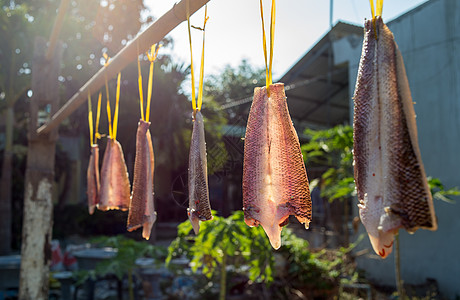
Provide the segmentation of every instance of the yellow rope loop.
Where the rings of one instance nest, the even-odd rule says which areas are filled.
[[[189,43],[190,47],[191,63],[191,76],[192,96],[192,107],[194,114],[196,113],[195,88],[194,72],[193,63],[193,58],[192,43],[191,34],[190,15],[189,4],[189,0],[187,0],[186,3],[186,7],[187,21],[188,27]]]
[[[372,19],[375,19],[375,11],[374,4],[374,0],[369,0],[371,9]]]
[[[121,73],[118,73],[117,81],[116,98],[116,102],[114,116],[113,131],[112,129],[113,136],[113,140],[116,140],[117,130],[118,123],[119,105],[120,92],[121,80]]]
[[[97,142],[97,140],[101,138],[101,136],[99,132],[99,124],[100,118],[101,106],[101,102],[102,94],[103,93],[99,92],[98,99],[97,109],[96,118],[95,134],[95,138],[94,140],[96,144]]]
[[[109,63],[110,57],[106,54],[108,53],[103,53],[103,56],[105,60],[104,67],[106,67]]]
[[[376,16],[382,16],[383,8],[383,0],[377,0],[376,9]]]
[[[266,87],[268,96],[270,97],[269,91],[269,87],[273,81],[272,76],[273,60],[274,38],[275,28],[276,6],[275,0],[272,0],[271,12],[270,19],[270,45],[269,58],[267,52],[267,46],[265,30],[265,26],[263,12],[263,7],[262,0],[260,0],[260,7],[262,24],[263,46],[265,62],[266,74]]]
[[[109,92],[107,80],[106,78],[106,86],[105,84],[106,90],[106,96],[107,102],[106,100],[107,113],[108,119],[109,135],[112,139],[113,137],[112,125],[111,116],[111,112],[109,96]]]
[[[266,77],[266,84],[267,90],[268,92],[269,81],[269,77],[268,70],[269,72],[267,54],[266,39],[265,28],[263,12],[263,7],[262,0],[260,0],[260,7],[262,26],[263,44],[263,48],[265,61]]]
[[[146,106],[146,117],[145,121],[149,123],[150,110],[150,106],[152,93],[153,85],[153,78],[154,62],[158,56],[158,52],[162,45],[159,45],[155,44],[151,46],[150,53],[147,52],[147,56],[150,62],[149,78],[148,85],[147,108]]]
[[[210,19],[207,15],[207,4],[205,7],[205,14],[204,18],[203,27],[191,26],[189,19],[188,6],[187,9],[188,31],[189,35],[190,49],[192,59],[191,60],[191,66],[192,96],[192,100],[193,116],[195,116],[196,112],[201,110],[203,96],[204,64],[205,42],[205,29],[207,22]],[[194,75],[193,60],[192,47],[191,36],[191,32],[190,28],[197,29],[203,31],[202,53],[201,58],[200,71],[199,78],[199,82],[198,99],[196,99],[195,94],[195,86]]]
[[[107,102],[106,104],[107,108],[108,124],[109,130],[109,134],[110,138],[113,138],[113,134],[111,117],[111,113],[109,96],[109,92],[107,75],[105,72],[105,82],[106,96]],[[110,57],[105,53],[103,53],[103,56],[106,61],[105,60],[104,67],[106,67],[109,63]]]
[[[145,121],[143,107],[144,107],[143,102],[143,93],[142,80],[142,76],[140,62],[140,61],[139,57],[137,61],[138,65],[138,81],[139,95],[140,103],[141,119]],[[139,50],[138,51],[139,53]]]
[[[199,112],[201,110],[203,95],[203,89],[204,69],[204,64],[205,44],[205,30],[206,24],[209,18],[207,15],[207,4],[205,7],[205,13],[203,27],[201,30],[203,31],[203,37],[202,52],[200,70],[199,86],[198,99],[196,108]]]
[[[89,89],[88,91],[88,122],[89,126],[90,142],[91,147],[94,143],[93,138],[93,119],[92,112],[91,95]]]
[[[376,23],[375,21],[377,16],[382,16],[383,6],[383,0],[376,0],[376,6],[374,9],[374,0],[369,0],[370,2],[372,18],[373,22],[374,30],[376,33],[375,39],[377,39],[377,34]]]
[[[150,52],[148,52],[146,53],[149,60],[152,64],[155,61],[158,55],[158,53],[159,49],[163,46],[160,44],[159,43],[158,47],[157,49],[157,44],[155,44],[151,46]]]
[[[272,0],[271,15],[270,34],[270,52],[269,71],[269,83],[272,84],[272,77],[273,57],[274,43],[275,27],[276,5],[275,0]]]
[[[107,98],[107,111],[108,121],[109,133],[109,137],[112,138],[113,138],[112,126],[111,115],[110,103],[108,97]]]

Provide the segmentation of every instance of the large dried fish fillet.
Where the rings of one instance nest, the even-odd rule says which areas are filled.
[[[195,234],[198,234],[199,230],[199,221],[204,221],[212,219],[211,209],[209,199],[207,169],[206,149],[203,118],[201,112],[197,111],[194,118],[189,159],[188,181],[189,193],[189,201],[188,216],[192,224]]]
[[[255,88],[253,101],[248,120],[245,139],[243,174],[243,201],[245,221],[249,226],[262,226],[270,240],[272,247],[278,249],[281,245],[280,235],[283,226],[287,224],[289,215],[295,215],[299,222],[304,223],[307,230],[311,219],[311,201],[308,180],[297,134],[293,126],[288,110],[284,88],[284,84],[278,83],[269,86],[270,92],[270,98],[268,97],[266,87]]]
[[[360,63],[354,98],[354,169],[360,209],[360,217],[366,229],[375,252],[384,258],[391,253],[395,233],[402,227],[413,234],[418,228],[436,230],[437,226],[431,193],[427,181],[418,144],[415,113],[402,57],[391,32],[380,17],[376,17],[374,25],[372,20],[366,21],[362,55]]]
[[[140,120],[138,126],[136,141],[136,155],[135,159],[132,195],[129,208],[128,223],[127,227],[128,231],[132,231],[142,226],[143,226],[143,238],[148,240],[150,236],[152,226],[156,220],[156,213],[154,209],[154,193],[153,189],[154,179],[154,155],[151,137],[149,129],[150,123]]]
[[[130,197],[130,185],[126,166],[121,146],[119,142],[110,138],[109,137],[103,159],[101,171],[101,180],[100,201],[98,205],[98,209],[103,211],[115,209],[124,210],[128,209]]]
[[[91,147],[91,154],[88,166],[87,173],[87,186],[88,206],[89,214],[93,214],[95,208],[99,201],[100,184],[99,169],[99,148],[97,144],[93,144]]]

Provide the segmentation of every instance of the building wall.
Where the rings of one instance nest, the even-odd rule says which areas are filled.
[[[412,93],[417,120],[419,143],[427,175],[440,178],[443,184],[448,188],[460,185],[460,0],[432,0],[388,23],[403,56]],[[434,199],[439,228],[436,232],[419,230],[412,236],[402,229],[400,233],[400,245],[402,277],[405,282],[415,284],[424,283],[427,278],[433,278],[437,280],[441,292],[451,300],[460,295],[460,198],[455,205]],[[358,266],[364,269],[368,277],[381,284],[395,285],[394,266],[394,253],[384,260],[377,257],[372,250],[367,254],[357,258]],[[350,71],[350,93],[353,94],[361,50],[361,42],[357,47],[349,37],[335,42],[334,55],[337,64],[348,60]],[[366,234],[365,239],[360,244],[357,251],[371,247]],[[362,225],[359,233],[366,233]],[[354,212],[357,216],[357,206]]]

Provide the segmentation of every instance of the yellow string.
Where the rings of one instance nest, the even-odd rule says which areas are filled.
[[[154,60],[150,55],[150,54],[147,53],[149,61],[150,61],[149,77],[148,82],[148,93],[147,98],[146,119],[147,123],[149,119],[150,108],[150,104],[152,93],[153,74]],[[153,56],[154,54],[156,45],[152,45],[151,48],[151,55]]]
[[[191,32],[190,19],[189,0],[187,0],[186,3],[187,22],[188,26],[189,43],[190,47],[191,61],[191,75],[192,95],[192,105],[193,111],[195,114],[196,110],[195,93],[194,77],[193,58],[192,45]]]
[[[263,43],[263,48],[265,61],[266,75],[266,85],[268,88],[269,84],[269,77],[268,70],[269,70],[267,62],[267,57],[266,40],[265,27],[264,23],[263,8],[262,0],[260,0],[260,8],[262,24]]]
[[[88,92],[88,121],[89,125],[90,141],[90,145],[93,145],[93,122],[92,111],[91,96],[89,90]]]
[[[117,131],[118,119],[119,109],[119,105],[120,91],[121,73],[118,73],[117,81],[116,98],[116,102],[114,116],[113,131],[112,129],[113,136],[113,140],[116,140]]]
[[[105,75],[105,83],[106,93],[107,105],[106,103],[107,109],[108,123],[109,131],[109,135],[112,139],[113,137],[112,125],[111,118],[111,113],[109,95],[108,82],[106,72]],[[105,53],[103,53],[103,57],[105,58],[106,62],[104,63],[104,67],[106,67],[108,66],[110,57]]]
[[[263,9],[262,0],[260,0],[260,7],[262,24],[263,46],[265,62],[266,72],[266,83],[267,93],[270,97],[269,91],[269,87],[272,83],[273,54],[274,42],[275,25],[276,9],[276,5],[275,0],[272,0],[271,12],[270,27],[270,46],[269,59],[267,56],[267,50],[266,39],[264,19],[263,13]]]
[[[138,64],[138,81],[139,93],[140,103],[141,119],[145,121],[143,107],[143,94],[142,81],[141,68],[140,64],[140,60],[139,58],[137,62]]]
[[[377,34],[376,23],[375,21],[377,16],[382,16],[383,6],[383,0],[376,0],[376,6],[374,9],[374,0],[369,0],[370,2],[372,18],[373,25],[374,27],[375,37],[376,41],[378,38]]]
[[[376,0],[376,4],[374,8],[374,0],[369,0],[371,9],[372,18],[375,19],[375,17],[380,16],[382,16],[383,8],[383,0]]]
[[[197,110],[199,111],[201,110],[203,94],[203,89],[204,69],[204,63],[205,43],[205,27],[209,17],[207,17],[207,4],[205,7],[205,12],[203,28],[202,27],[203,35],[203,39],[202,52],[200,70],[199,88],[197,106]]]
[[[107,79],[106,77],[106,92],[107,104],[106,102],[107,109],[108,123],[109,131],[109,135],[112,139],[113,137],[112,125],[111,118],[111,113],[109,97],[109,93]]]
[[[272,0],[271,14],[270,39],[270,53],[269,72],[269,83],[272,84],[272,74],[273,56],[274,43],[275,25],[275,19],[276,5],[275,0]]]
[[[97,143],[97,140],[100,139],[99,128],[100,115],[101,109],[101,102],[102,94],[103,93],[99,92],[98,99],[97,109],[96,118],[95,136],[95,143]]]
[[[158,52],[161,46],[162,45],[158,45],[158,46],[155,44],[151,46],[150,53],[151,54],[147,53],[148,58],[150,62],[149,78],[148,85],[148,95],[147,99],[146,118],[145,122],[149,122],[150,110],[150,106],[152,93],[153,85],[153,78],[154,62],[158,56]]]
[[[375,19],[375,13],[374,4],[374,0],[369,0],[371,9],[372,19]]]
[[[189,11],[188,2],[187,0],[187,16],[188,26],[189,40],[191,57],[191,74],[192,96],[192,107],[194,116],[196,112],[201,110],[203,95],[204,65],[205,40],[205,30],[206,24],[209,18],[207,15],[207,4],[205,7],[205,13],[203,26],[202,28],[190,25]],[[196,99],[195,94],[195,85],[194,76],[193,57],[192,48],[191,31],[191,27],[203,31],[203,40],[201,60],[200,69],[199,82],[198,99]]]
[[[383,0],[377,0],[376,15],[378,16],[382,16],[383,8]]]

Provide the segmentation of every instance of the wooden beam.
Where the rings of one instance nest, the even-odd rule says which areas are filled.
[[[71,97],[67,102],[57,113],[53,115],[48,123],[40,127],[37,131],[38,135],[46,134],[56,127],[86,101],[88,92],[93,93],[100,89],[105,83],[105,78],[112,78],[132,61],[137,59],[138,55],[147,51],[152,44],[160,42],[167,34],[181,23],[187,19],[187,13],[186,2],[189,1],[189,14],[191,15],[211,0],[182,0],[180,3],[176,4],[170,10],[148,27],[145,31],[140,34],[126,46],[113,58],[107,66],[102,68],[80,88],[78,92]]]

